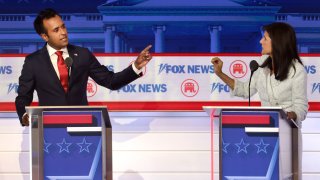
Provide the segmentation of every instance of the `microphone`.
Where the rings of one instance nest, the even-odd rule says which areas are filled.
[[[253,74],[259,67],[259,65],[256,60],[252,60],[250,63],[249,68],[250,66],[251,73],[249,83],[249,106],[251,106],[250,103],[250,94],[251,96],[250,91],[251,79]]]
[[[259,67],[259,63],[258,65],[257,61],[253,60],[251,61],[249,67],[250,65],[250,69],[252,73],[256,71]]]
[[[68,71],[68,77],[70,78],[71,71],[71,67],[73,63],[73,59],[71,57],[67,57],[65,60],[65,63],[67,67]]]

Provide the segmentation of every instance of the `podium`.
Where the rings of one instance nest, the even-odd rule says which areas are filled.
[[[219,179],[240,180],[261,179],[270,180],[297,179],[298,175],[298,155],[297,132],[298,126],[294,121],[286,119],[286,113],[279,107],[226,107],[204,106],[203,109],[210,115],[211,121],[211,134],[212,166],[211,170],[213,179],[215,173],[219,173]]]
[[[37,107],[25,107],[30,118],[30,136],[31,154],[30,179],[36,180],[47,179],[53,180],[68,179],[77,179],[112,180],[112,129],[107,110],[102,106],[41,106]]]

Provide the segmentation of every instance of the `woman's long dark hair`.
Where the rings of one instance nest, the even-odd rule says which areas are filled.
[[[303,64],[298,54],[295,31],[289,24],[278,22],[264,26],[262,29],[268,33],[271,39],[272,45],[272,53],[271,51],[272,60],[269,56],[261,66],[262,67],[267,67],[273,71],[276,79],[281,81],[285,80],[288,76],[289,70],[292,65],[295,71],[294,61],[298,61],[299,63]],[[272,68],[272,63],[274,64]]]

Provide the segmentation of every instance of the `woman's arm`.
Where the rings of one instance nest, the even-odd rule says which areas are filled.
[[[215,57],[211,59],[211,63],[213,64],[215,73],[223,82],[225,82],[233,91],[234,89],[235,80],[229,77],[229,76],[222,72],[223,63],[222,60],[217,57]]]
[[[292,84],[292,94],[293,112],[295,113],[292,118],[295,120],[297,120],[301,121],[305,119],[308,111],[308,107],[307,90],[307,74],[304,68],[300,63],[296,63],[295,68],[296,66],[296,71],[293,77]],[[293,118],[297,117],[296,118],[296,119]]]

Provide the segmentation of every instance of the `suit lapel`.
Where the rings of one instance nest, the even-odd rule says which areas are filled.
[[[42,50],[41,51],[43,60],[44,60],[45,65],[48,70],[48,75],[54,79],[54,83],[58,85],[54,87],[60,87],[58,88],[64,92],[64,90],[62,86],[59,78],[54,68],[50,58],[49,54],[47,50],[46,45],[42,48]]]
[[[74,46],[70,45],[67,46],[67,47],[69,55],[73,60],[73,62],[71,66],[71,72],[69,82],[69,87],[67,88],[70,88],[72,84],[73,80],[73,76],[74,78],[73,74],[75,65],[74,64],[78,62],[78,53],[75,48]]]

